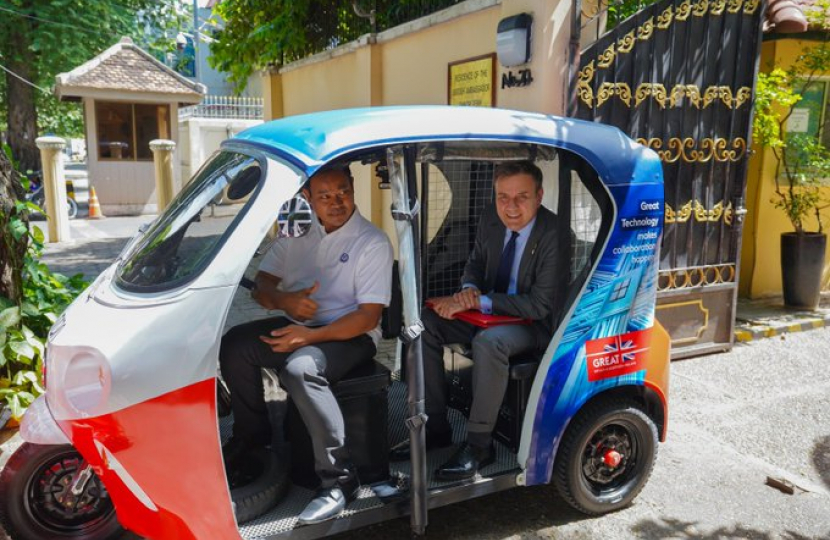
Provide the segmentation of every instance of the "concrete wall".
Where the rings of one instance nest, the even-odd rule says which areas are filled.
[[[770,200],[774,198],[776,161],[771,151],[753,144],[755,153],[749,161],[746,202],[748,212],[743,234],[739,288],[741,296],[755,298],[780,295],[782,290],[780,264],[780,235],[785,232],[792,232],[793,228],[783,211],[775,208]],[[768,72],[777,67],[788,69],[804,48],[812,46],[815,42],[796,39],[780,39],[766,42],[762,45],[761,71]],[[830,251],[825,264],[824,282],[826,290],[830,276]],[[817,224],[814,219],[808,221],[808,230],[817,230]],[[830,199],[830,187],[824,187],[825,195]],[[830,221],[825,218],[825,226],[830,225]]]
[[[448,63],[496,52],[496,28],[502,18],[525,12],[533,16],[531,59],[527,64],[510,68],[496,67],[496,106],[556,114],[564,114],[563,98],[567,82],[568,42],[570,38],[570,1],[514,0],[502,3],[497,0],[469,0],[448,9],[379,34],[374,41],[366,35],[357,41],[288,65],[279,71],[266,73],[263,83],[267,119],[317,111],[363,106],[447,103]],[[527,87],[501,88],[502,74],[530,68],[534,81]]]
[[[181,157],[181,167],[180,178],[185,186],[192,176],[213,153],[218,150],[223,141],[248,128],[262,123],[262,120],[251,120],[190,117],[178,122],[179,144],[178,152]]]
[[[447,104],[448,63],[495,52],[496,27],[501,14],[500,5],[495,5],[451,20],[430,25],[422,29],[391,31],[380,35],[382,71],[382,105],[431,104]],[[499,104],[498,91],[495,103]]]

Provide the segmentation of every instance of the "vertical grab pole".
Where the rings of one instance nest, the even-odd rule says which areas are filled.
[[[427,475],[424,426],[426,421],[424,379],[422,353],[420,336],[423,330],[420,314],[419,276],[420,272],[419,249],[417,238],[417,219],[418,205],[415,187],[413,155],[406,159],[404,149],[399,146],[387,149],[388,168],[393,197],[392,212],[399,243],[399,272],[402,289],[404,325],[403,338],[409,343],[406,373],[408,389],[408,415],[405,421],[410,435],[411,467],[410,499],[411,525],[412,532],[417,535],[424,534],[428,521],[427,488]]]

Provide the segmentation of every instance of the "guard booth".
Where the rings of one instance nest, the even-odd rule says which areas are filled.
[[[126,38],[70,72],[59,74],[56,79],[55,93],[62,100],[83,102],[89,181],[95,187],[104,215],[137,215],[157,212],[152,150],[148,143],[155,139],[170,139],[177,143],[179,136],[177,122],[179,106],[200,103],[205,93],[205,87],[176,73]],[[178,191],[182,181],[179,167],[175,167],[174,191]],[[174,163],[181,161],[177,151]]]

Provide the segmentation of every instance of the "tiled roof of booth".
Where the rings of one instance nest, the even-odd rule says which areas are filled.
[[[205,87],[182,76],[160,62],[136,45],[128,38],[123,38],[121,41],[94,58],[71,71],[57,75],[55,91],[60,98],[82,96],[90,90],[138,93],[168,94],[174,95],[176,100],[185,103],[198,103],[205,93]]]

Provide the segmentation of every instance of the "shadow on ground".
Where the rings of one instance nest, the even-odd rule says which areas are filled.
[[[813,464],[826,486],[830,488],[830,436],[824,436],[817,441],[814,445],[811,454]]]
[[[806,536],[790,531],[786,531],[782,533],[765,531],[743,526],[722,527],[706,532],[699,529],[696,523],[679,520],[664,518],[658,521],[654,520],[645,520],[640,522],[632,528],[632,533],[641,538],[658,539],[684,539],[707,540],[737,540],[741,539],[764,540],[812,540],[813,537]]]
[[[429,511],[428,538],[478,539],[501,538],[526,538],[529,533],[566,524],[579,522],[591,518],[573,510],[559,498],[553,486],[547,485],[513,489]],[[409,517],[404,517],[392,521],[336,536],[343,540],[376,540],[392,538],[408,538],[410,529]]]
[[[79,273],[83,273],[87,279],[92,279],[109,266],[130,239],[126,238],[112,238],[113,239],[78,240],[73,244],[61,246],[59,252],[51,253],[48,244],[44,251],[43,260],[52,271],[67,275],[73,275]]]

